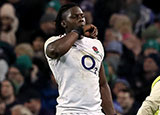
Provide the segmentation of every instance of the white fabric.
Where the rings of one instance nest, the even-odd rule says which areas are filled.
[[[46,57],[48,61],[50,67],[58,84],[59,94],[59,96],[57,100],[58,104],[57,109],[57,115],[61,115],[62,113],[73,112],[81,113],[88,112],[86,113],[91,112],[96,114],[97,115],[101,115],[101,102],[99,84],[99,71],[104,55],[104,50],[102,45],[100,41],[95,39],[84,37],[80,40],[77,40],[75,43],[68,52],[59,59],[53,59],[49,58],[46,54],[46,49],[48,45],[56,40],[61,39],[62,36],[58,36],[56,37],[52,37],[47,40],[44,48]],[[92,47],[96,47],[98,49],[97,54]],[[89,115],[93,115],[91,114],[86,114]],[[95,61],[95,66],[94,64]]]
[[[6,77],[6,76],[8,69],[8,65],[6,61],[2,59],[0,59],[0,82],[4,80]]]
[[[62,113],[57,115],[105,115],[101,112],[96,112],[98,113],[93,112],[83,113],[78,113],[74,112],[76,113],[70,112],[72,113]]]
[[[153,88],[150,94],[145,100],[139,110],[137,114],[138,115],[154,115],[154,114],[160,106],[160,81],[158,81]],[[160,115],[160,111],[159,114],[157,115]]]

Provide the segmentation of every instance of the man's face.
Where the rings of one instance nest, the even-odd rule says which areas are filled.
[[[27,102],[24,104],[26,108],[27,107],[31,112],[36,113],[38,111],[39,111],[37,107],[37,106],[41,106],[39,105],[40,103],[40,101],[35,99],[32,99],[28,102]]]
[[[120,90],[125,89],[128,87],[122,83],[118,82],[119,83],[116,83],[113,89],[113,93],[117,96],[120,91]]]
[[[36,51],[43,51],[44,41],[42,37],[36,37],[34,41],[33,42],[33,49]]]
[[[0,17],[2,25],[2,28],[1,26],[2,31],[7,31],[11,30],[11,25],[13,21],[13,19],[7,16],[4,16]]]
[[[133,99],[129,96],[131,95],[127,92],[122,92],[121,90],[118,94],[117,99],[118,102],[122,108],[126,108],[130,106],[131,103],[132,105]]]
[[[55,27],[55,22],[44,22],[46,23],[42,23],[41,22],[40,27],[45,34],[50,35],[55,34],[56,26]]]
[[[20,72],[17,68],[13,67],[10,67],[8,73],[8,79],[17,84],[21,84],[22,83],[24,79]]]
[[[1,93],[2,97],[7,98],[13,95],[14,95],[14,91],[12,86],[10,82],[8,81],[4,81],[0,84],[2,85],[1,88]]]
[[[143,65],[143,68],[145,72],[156,72],[158,69],[158,67],[155,62],[152,58],[146,58]]]
[[[65,23],[65,27],[63,28],[67,29],[65,30],[69,32],[70,31],[73,29],[77,28],[78,27],[84,26],[86,24],[85,17],[82,11],[79,7],[75,6],[76,7],[73,7],[68,10],[62,15],[63,19],[62,23],[63,21]]]

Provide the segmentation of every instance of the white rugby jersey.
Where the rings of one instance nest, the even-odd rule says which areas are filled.
[[[61,115],[61,113],[74,112],[101,112],[101,100],[99,84],[99,72],[100,68],[104,55],[104,50],[102,45],[100,41],[96,39],[92,39],[90,38],[84,37],[80,40],[77,40],[71,48],[66,54],[62,56],[58,59],[53,59],[49,58],[46,54],[46,49],[48,44],[55,41],[56,40],[61,39],[62,36],[56,36],[49,38],[45,43],[44,49],[45,51],[45,55],[47,59],[52,72],[58,85],[59,95],[57,99],[58,104],[57,107],[57,115]]]

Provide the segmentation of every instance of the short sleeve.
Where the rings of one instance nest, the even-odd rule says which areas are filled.
[[[50,37],[45,43],[44,46],[44,52],[46,57],[48,57],[46,54],[46,50],[48,45],[53,42],[54,42],[59,39],[63,37],[64,36],[54,36]]]

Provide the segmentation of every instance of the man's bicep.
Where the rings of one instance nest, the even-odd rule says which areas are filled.
[[[56,45],[55,41],[47,45],[46,50],[46,55],[50,58],[54,59],[58,57],[57,53],[56,52],[56,46],[54,45]]]
[[[55,47],[53,46],[55,46],[55,42],[59,39],[61,38],[59,37],[55,36],[57,37],[52,37],[48,39],[45,43],[44,48],[45,55],[50,58],[54,58],[53,53],[52,53]]]

